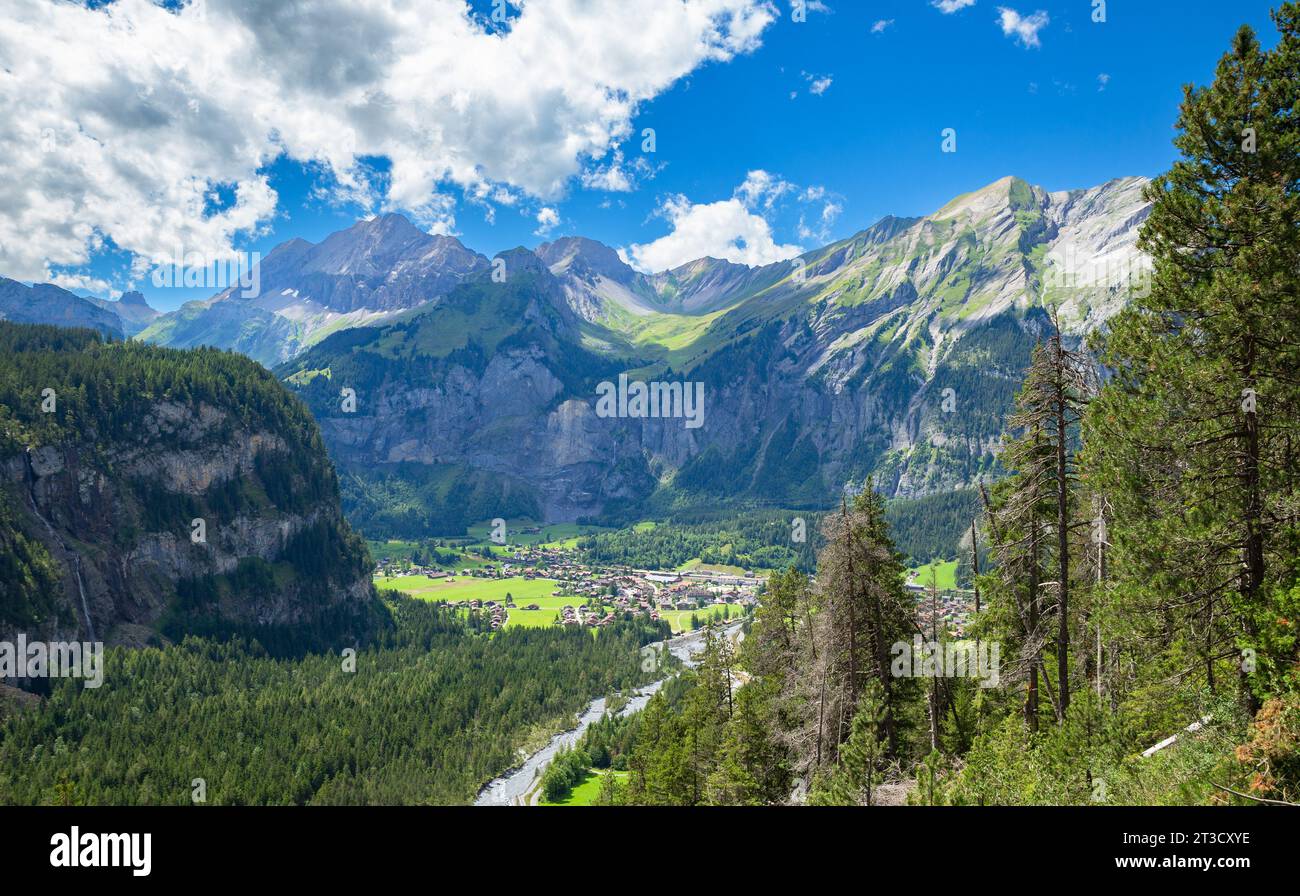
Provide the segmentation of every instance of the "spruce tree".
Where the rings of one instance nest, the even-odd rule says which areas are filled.
[[[1113,320],[1102,358],[1115,375],[1089,418],[1096,488],[1113,504],[1111,567],[1134,585],[1127,590],[1147,625],[1140,633],[1152,646],[1188,656],[1212,689],[1221,672],[1236,667],[1244,703],[1253,708],[1258,697],[1245,680],[1253,668],[1264,674],[1294,666],[1295,648],[1276,656],[1260,648],[1277,619],[1273,598],[1295,575],[1300,504],[1300,113],[1300,6],[1290,1],[1273,14],[1281,37],[1275,49],[1264,51],[1248,26],[1238,31],[1208,87],[1186,87],[1175,141],[1182,158],[1146,189],[1153,206],[1138,243],[1154,260],[1150,289]]]

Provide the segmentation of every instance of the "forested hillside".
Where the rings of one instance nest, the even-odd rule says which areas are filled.
[[[599,631],[522,627],[491,636],[472,632],[454,611],[387,593],[394,625],[352,658],[324,652],[291,659],[274,659],[261,645],[238,639],[223,644],[194,637],[164,648],[110,649],[102,687],[90,691],[71,679],[57,682],[48,698],[21,711],[0,697],[0,805],[190,805],[196,801],[196,779],[203,779],[202,802],[217,805],[360,804],[467,804],[482,784],[517,761],[517,751],[572,715],[592,697],[645,682],[638,647],[667,633],[662,628],[625,623]]]
[[[259,632],[265,645],[346,642],[364,636],[377,619],[366,548],[341,517],[335,476],[313,417],[265,369],[244,357],[211,349],[177,351],[134,343],[107,342],[91,331],[0,323],[0,563],[14,572],[0,591],[0,632],[94,636],[110,642],[144,643],[161,634]]]

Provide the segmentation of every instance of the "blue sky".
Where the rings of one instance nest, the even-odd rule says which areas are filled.
[[[1184,82],[1207,83],[1234,30],[1243,22],[1255,26],[1267,46],[1273,42],[1268,0],[1109,2],[1104,23],[1092,22],[1092,0],[977,1],[946,15],[927,0],[810,3],[806,21],[794,22],[788,0],[750,48],[726,61],[703,61],[652,98],[637,103],[619,150],[636,183],[632,190],[611,192],[569,178],[560,190],[543,196],[518,187],[508,202],[469,202],[462,184],[439,184],[451,223],[442,226],[484,255],[573,233],[593,237],[616,247],[651,246],[694,208],[732,199],[751,172],[762,170],[779,189],[757,194],[737,207],[769,226],[774,251],[805,250],[860,230],[886,214],[919,215],[935,210],[953,197],[1011,173],[1052,190],[1087,187],[1121,175],[1157,175],[1173,159],[1172,127]],[[295,235],[315,241],[378,209],[374,201],[353,202],[318,165],[307,167],[283,156],[260,168],[275,192],[274,213],[261,220],[259,235],[233,234],[235,248],[263,252]],[[88,264],[57,267],[62,272],[83,272],[117,290],[127,284],[127,252],[114,252],[111,233],[107,248],[93,252]],[[159,290],[138,276],[136,284],[158,307],[169,308],[197,295],[181,290]],[[1030,38],[1004,31],[1002,7],[1041,25]],[[683,233],[678,244],[634,256],[650,262],[691,251],[693,238]],[[941,153],[941,131],[956,129],[957,152]],[[656,153],[641,153],[642,128],[655,129]],[[214,207],[231,203],[231,189],[217,189]],[[541,209],[559,222],[541,228]],[[493,3],[472,4],[486,18]]]

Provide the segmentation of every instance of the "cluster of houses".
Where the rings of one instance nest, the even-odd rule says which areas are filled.
[[[616,614],[611,611],[602,616],[598,613],[590,610],[585,606],[581,608],[575,608],[567,605],[562,608],[561,613],[555,624],[567,626],[572,625],[583,625],[591,627],[599,627],[611,624],[615,621]]]
[[[763,580],[750,576],[745,578],[706,573],[688,574],[660,573],[646,573],[644,578],[658,586],[657,601],[660,607],[666,609],[699,609],[715,604],[737,604],[748,606],[757,604],[757,587]]]
[[[516,608],[516,604],[508,594],[504,601],[500,602],[490,600],[484,601],[478,599],[448,602],[446,606],[484,612],[490,616],[490,628],[495,631],[503,627],[507,620],[508,610]],[[536,605],[531,605],[526,609],[537,609]]]
[[[577,594],[603,604],[611,605],[617,612],[648,613],[652,619],[658,619],[661,612],[676,610],[695,610],[728,603],[748,606],[757,604],[757,586],[762,580],[752,579],[745,582],[745,587],[738,585],[716,585],[697,578],[689,578],[673,573],[641,573],[625,570],[596,576],[586,581],[562,582],[556,594]]]
[[[441,570],[431,566],[413,565],[392,559],[387,558],[377,561],[373,574],[379,576],[391,576],[402,575],[425,576],[431,579],[441,579],[455,575],[454,570]]]
[[[973,591],[958,589],[938,592],[937,598],[932,601],[927,588],[913,581],[908,581],[904,587],[917,599],[916,608],[918,623],[924,632],[935,630],[946,630],[951,636],[960,638],[965,636],[973,608]]]

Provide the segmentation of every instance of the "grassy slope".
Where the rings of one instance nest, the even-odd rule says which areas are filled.
[[[542,806],[591,806],[599,795],[603,773],[603,770],[591,769],[584,781],[573,788],[569,795],[557,802],[549,802],[542,798],[538,803]],[[614,771],[615,777],[621,782],[626,782],[629,773],[625,771]]]
[[[955,579],[957,564],[957,560],[936,562],[916,568],[917,576],[912,581],[925,587],[930,586],[932,574],[937,587],[941,591],[956,589]]]

